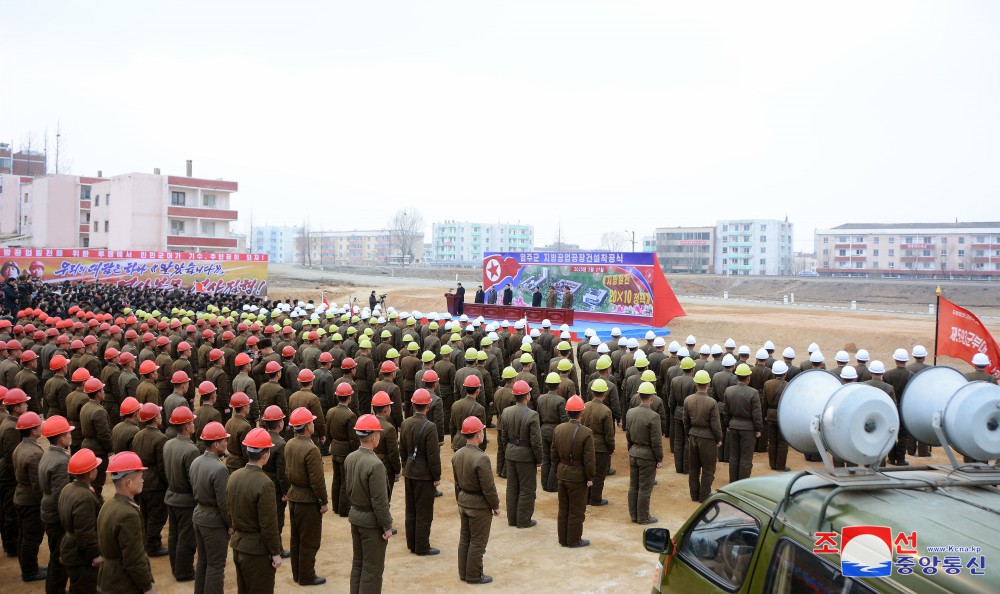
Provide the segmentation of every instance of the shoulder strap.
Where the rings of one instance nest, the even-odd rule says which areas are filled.
[[[418,448],[424,432],[426,428],[430,423],[430,420],[425,420],[419,431],[416,439],[414,442],[413,451],[411,457],[412,460],[416,460],[418,455]]]
[[[573,453],[575,445],[575,439],[582,425],[577,424],[574,429],[573,433],[571,437],[570,448],[570,455],[569,457],[571,465],[573,462]]]
[[[522,428],[523,430],[524,422],[528,414],[530,414],[531,410],[530,408],[525,407],[525,409],[518,418],[518,424],[517,422],[518,427],[517,434],[518,439],[520,439],[521,433]]]

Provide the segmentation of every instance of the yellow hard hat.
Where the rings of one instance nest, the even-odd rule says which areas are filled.
[[[648,359],[643,357],[644,358],[639,358],[635,359],[634,364],[636,367],[641,368],[648,367],[649,363]]]
[[[751,368],[746,363],[742,363],[738,365],[735,371],[735,375],[742,377],[747,377],[751,375]]]
[[[695,368],[695,362],[690,357],[686,357],[681,361],[680,366],[682,370],[687,370]]]
[[[700,370],[695,374],[694,379],[695,383],[700,384],[707,384],[711,382],[711,378],[708,372],[704,370]]]
[[[534,362],[534,360],[531,354],[529,353],[524,353],[520,358],[520,362],[523,364],[530,364]]]
[[[358,346],[362,349],[368,349],[372,348],[372,346],[371,342],[367,338],[363,338],[360,342]]]
[[[545,384],[557,384],[561,383],[561,376],[554,372],[549,372],[545,379]]]
[[[557,350],[562,351],[567,351],[571,350],[571,346],[570,346],[569,342],[565,341],[560,341],[557,346]]]
[[[603,355],[599,357],[596,363],[596,368],[598,371],[608,369],[612,364],[612,359],[607,355]]]
[[[645,382],[656,382],[656,377],[655,373],[651,370],[647,369],[647,370],[643,371],[641,375],[641,380]]]
[[[509,366],[503,369],[502,374],[502,379],[510,379],[515,378],[517,374],[516,370],[513,367]],[[444,346],[441,350],[443,351]]]
[[[564,358],[558,362],[557,367],[558,371],[562,372],[569,371],[573,368],[573,364],[569,360]]]
[[[607,392],[609,388],[607,382],[602,378],[597,378],[592,382],[591,387],[591,391],[595,393],[603,393]]]
[[[652,383],[648,382],[642,382],[638,389],[638,394],[649,395],[655,394],[655,387]]]

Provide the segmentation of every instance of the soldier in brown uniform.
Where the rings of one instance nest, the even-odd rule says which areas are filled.
[[[385,391],[390,397],[392,401],[391,412],[391,420],[396,428],[401,427],[403,420],[402,397],[402,393],[395,381],[396,372],[395,364],[390,361],[385,361],[380,369],[389,371],[380,371],[380,379],[373,384],[371,389],[376,392],[381,391]],[[351,376],[347,375],[338,380],[342,383],[351,381]],[[350,359],[345,359],[345,364],[349,361],[354,362]]]
[[[146,470],[137,455],[131,452],[124,452],[115,456],[109,464],[108,469],[117,493],[102,506],[97,519],[97,534],[100,553],[103,561],[100,565],[97,588],[99,592],[153,592],[153,577],[148,557],[143,551],[144,534],[142,517],[134,498],[144,490],[144,480],[142,472]]]
[[[191,353],[191,345],[186,342],[180,342],[177,346],[177,359],[173,361],[171,368],[175,376],[178,372],[182,372],[189,377],[196,377],[199,375],[195,370],[190,359]],[[194,407],[194,383],[189,381],[185,392],[181,394],[185,400],[185,404],[190,407]],[[174,388],[175,394],[178,387],[175,383]]]
[[[88,448],[84,448],[68,459],[67,473],[73,480],[61,490],[57,503],[57,516],[63,536],[59,548],[59,559],[66,572],[72,593],[96,593],[98,569],[103,562],[98,544],[97,521],[101,505],[91,485],[101,461]],[[60,585],[65,589],[65,582]],[[68,448],[68,434],[66,440]],[[50,572],[52,563],[50,558]]]
[[[119,410],[120,404],[124,397],[120,395],[120,385],[121,369],[117,361],[120,354],[117,349],[109,348],[104,353],[106,364],[102,370],[100,376],[101,381],[105,384],[105,397],[102,404],[107,412],[112,428],[120,422]]]
[[[172,390],[170,378],[173,372],[173,361],[169,353],[169,339],[165,336],[159,336],[156,340],[156,356],[154,361],[160,370],[159,378],[156,383],[160,400],[162,401]]]
[[[43,526],[40,516],[42,492],[39,482],[39,464],[44,453],[37,440],[41,435],[42,419],[35,413],[29,410],[18,417],[16,426],[22,437],[21,442],[14,450],[10,461],[16,482],[13,501],[18,527],[18,544],[17,555],[19,559],[22,581],[26,582],[47,579],[47,568],[38,566],[38,552],[43,536]]]
[[[38,357],[36,353],[30,350],[24,350],[20,357],[21,363],[21,367],[15,376],[13,387],[20,388],[30,397],[29,405],[29,409],[32,402],[37,409],[35,412],[41,412],[42,397],[40,399],[39,381],[36,371]]]
[[[537,484],[537,470],[542,464],[542,440],[538,413],[527,406],[532,393],[515,394],[516,404],[506,409],[500,419],[498,430],[498,447],[505,447],[505,465],[508,477],[506,491],[506,499],[508,524],[520,528],[530,528],[538,523],[532,519],[535,503]]]
[[[177,581],[190,581],[194,579],[194,567],[195,541],[192,522],[192,516],[196,503],[192,491],[189,471],[191,464],[200,454],[198,447],[192,441],[195,429],[195,415],[185,406],[180,406],[173,410],[170,421],[177,431],[177,436],[167,441],[163,448],[164,465],[167,482],[167,488],[164,500],[167,506],[169,518],[168,549],[172,573]]]
[[[251,357],[245,353],[241,352],[235,356],[233,361],[234,367],[237,372],[232,381],[232,389],[234,393],[239,392],[246,394],[250,401],[247,417],[249,424],[254,425],[264,409],[259,406],[256,384],[250,375],[251,363]]]
[[[655,385],[649,382],[642,382],[638,389],[640,404],[627,412],[625,426],[626,438],[629,449],[630,473],[630,485],[628,493],[629,514],[632,521],[641,524],[653,524],[659,520],[649,514],[649,501],[655,480],[656,469],[661,467],[663,457],[661,423],[659,415],[651,409],[652,397],[655,393]]]
[[[285,496],[290,487],[285,466],[284,449],[286,443],[281,434],[283,430],[285,417],[279,407],[274,405],[264,410],[261,419],[262,426],[267,430],[273,444],[267,461],[263,464],[262,468],[266,476],[271,479],[274,487],[279,539],[285,523],[287,502]],[[281,558],[290,558],[290,551],[281,548]]]
[[[3,400],[7,413],[0,423],[0,509],[3,513],[3,543],[6,554],[10,557],[17,556],[18,542],[18,525],[16,512],[14,508],[13,499],[16,488],[16,480],[13,465],[13,452],[20,443],[22,439],[20,432],[17,428],[17,422],[19,417],[27,412],[28,398],[19,388],[6,391]]]
[[[389,420],[391,400],[386,392],[378,392],[373,396],[372,405],[373,414],[378,418],[381,425],[381,436],[374,450],[376,455],[384,464],[387,476],[388,496],[390,500],[395,482],[399,480],[402,468],[396,429]]]
[[[191,464],[189,472],[192,491],[197,504],[192,515],[192,521],[197,550],[197,564],[195,570],[195,593],[200,594],[222,594],[224,590],[225,571],[229,541],[230,518],[227,506],[226,489],[229,472],[223,460],[228,447],[229,434],[220,422],[210,422],[199,435],[204,445],[204,454],[196,458]]]
[[[221,418],[220,423],[225,423],[231,415],[231,409],[229,401],[232,394],[232,389],[229,377],[225,369],[226,361],[224,356],[224,352],[220,349],[212,349],[209,354],[209,360],[210,366],[206,374],[207,381],[211,382],[215,386],[216,395],[214,405]]]
[[[559,507],[557,532],[560,545],[573,548],[589,546],[590,540],[581,539],[587,504],[588,488],[592,487],[596,471],[596,464],[593,434],[589,428],[582,425],[580,420],[585,405],[579,396],[572,396],[566,404],[566,411],[569,420],[556,427],[553,437],[550,455],[553,461],[558,481],[558,501]]]
[[[136,494],[140,495],[139,501],[141,516],[144,521],[145,550],[148,555],[154,557],[164,556],[169,553],[162,545],[161,533],[168,515],[164,500],[167,483],[163,455],[163,447],[167,440],[160,428],[162,422],[161,409],[154,403],[142,404],[139,414],[140,422],[147,424],[133,437],[133,451],[140,459],[143,466],[142,487]],[[111,465],[109,461],[109,473]]]
[[[596,469],[592,486],[589,492],[588,503],[594,506],[603,506],[608,504],[608,500],[603,498],[604,482],[610,468],[611,458],[615,449],[615,424],[611,410],[605,403],[605,398],[608,392],[608,387],[604,380],[599,379],[594,381],[591,387],[594,399],[586,403],[582,421],[585,426],[592,430],[594,442]]]
[[[280,532],[275,501],[278,496],[273,482],[262,470],[269,460],[270,448],[275,447],[267,430],[261,428],[251,430],[242,443],[246,449],[248,460],[247,464],[233,473],[226,484],[226,499],[230,525],[233,531],[231,542],[239,594],[273,594],[275,587],[275,570],[281,566],[283,558],[280,540]]]
[[[320,399],[313,391],[313,383],[317,376],[309,368],[299,370],[298,377],[299,389],[289,397],[289,408],[293,410],[300,407],[305,407],[316,417],[315,426],[315,432],[313,436],[314,443],[324,451],[327,440],[327,435],[324,411]]]
[[[401,454],[406,457],[404,463],[403,474],[405,482],[405,521],[407,545],[410,551],[418,555],[435,555],[440,553],[439,549],[430,547],[429,540],[435,494],[441,479],[440,442],[437,433],[437,427],[425,417],[431,400],[429,394],[422,393],[411,400],[414,412],[413,416],[405,420],[400,430],[400,444]]]
[[[347,456],[345,463],[346,483],[346,495],[350,504],[349,519],[354,550],[350,583],[350,593],[355,594],[371,592],[381,592],[386,546],[389,538],[397,532],[392,527],[393,520],[389,508],[388,489],[384,467],[375,454],[382,432],[382,424],[371,413],[360,416],[352,429],[360,442],[360,447]]]
[[[902,400],[905,394],[905,388],[914,374],[905,367],[909,359],[909,353],[904,349],[895,349],[893,356],[896,366],[884,373],[884,381],[892,386],[898,399],[897,408],[901,414]],[[890,451],[888,455],[888,462],[893,465],[900,466],[908,466],[909,462],[905,459],[912,438],[906,429],[905,424],[901,424],[896,445]]]
[[[337,386],[337,395],[338,405],[328,411],[325,423],[325,428],[330,445],[331,457],[333,465],[333,476],[331,488],[331,495],[333,511],[342,517],[348,517],[350,504],[346,494],[346,478],[344,468],[344,463],[348,455],[359,447],[359,442],[353,427],[357,417],[349,406],[354,393],[350,391],[351,385],[345,382]]]
[[[38,469],[39,482],[42,493],[40,512],[40,518],[44,526],[49,548],[48,574],[46,580],[46,591],[51,592],[64,592],[66,587],[66,570],[60,559],[60,545],[64,532],[59,519],[58,506],[61,491],[69,482],[70,478],[67,470],[70,458],[68,451],[70,440],[70,426],[63,416],[51,416],[42,425],[41,434],[49,441],[49,446],[42,456]]]
[[[785,472],[790,470],[786,465],[787,461],[788,445],[781,432],[778,422],[777,412],[781,396],[787,385],[786,377],[789,367],[784,361],[776,361],[771,367],[775,377],[764,384],[764,392],[763,405],[765,409],[764,415],[768,437],[768,456],[770,469]]]
[[[983,381],[997,385],[998,381],[996,377],[990,374],[986,371],[990,364],[989,357],[984,353],[976,353],[973,357],[971,362],[973,366],[974,370],[966,373],[965,376],[969,381]]]
[[[104,385],[97,377],[92,377],[84,384],[84,391],[90,398],[80,411],[80,418],[83,439],[82,446],[94,452],[96,456],[106,459],[113,450],[111,435],[111,426],[107,411],[103,406],[104,393]],[[96,477],[92,484],[99,499],[103,503],[103,498],[101,494],[106,478],[106,462],[102,462],[98,469]]]
[[[198,391],[201,402],[199,407],[195,410],[194,431],[192,434],[192,442],[196,439],[210,422],[223,422],[223,414],[218,410],[217,405],[218,393],[214,384],[207,380],[198,385]],[[200,454],[204,452],[204,443],[199,440],[196,446]]]
[[[707,390],[710,377],[706,374],[696,374],[697,393],[685,400],[682,416],[684,432],[691,441],[690,458],[689,488],[692,501],[702,502],[710,495],[717,461],[717,448],[721,446],[723,435],[719,412],[718,403],[708,395]]]
[[[71,378],[74,385],[74,390],[67,396],[66,403],[66,416],[68,421],[75,427],[71,434],[72,438],[71,447],[71,451],[75,453],[81,446],[82,440],[82,431],[80,421],[80,412],[85,404],[89,401],[89,397],[84,391],[85,382],[91,378],[89,371],[84,368],[78,368],[73,374]]]
[[[119,415],[122,421],[113,427],[111,436],[112,438],[112,452],[115,454],[128,450],[132,450],[133,441],[135,436],[139,431],[139,413],[141,406],[135,398],[131,397],[126,397],[119,406]]]
[[[159,368],[152,360],[142,361],[139,367],[139,370],[142,380],[136,389],[136,398],[141,404],[150,403],[158,405],[161,401],[156,383],[158,378]]]
[[[545,492],[556,492],[558,487],[556,473],[556,466],[550,455],[555,428],[568,420],[565,407],[567,400],[556,391],[562,378],[554,371],[545,378],[548,391],[540,396],[536,407],[539,417],[542,447],[541,483]],[[526,382],[517,381],[514,388],[518,393],[523,394],[530,392],[530,387]],[[498,448],[498,460],[500,453],[505,448]],[[511,398],[515,398],[512,392]]]
[[[54,375],[46,381],[43,390],[44,397],[48,408],[47,414],[65,416],[66,408],[66,398],[73,391],[74,387],[66,377],[68,361],[64,356],[56,354],[52,356],[48,364]]]
[[[352,404],[351,408],[357,414],[362,406],[370,406],[371,399],[374,389],[373,384],[376,378],[375,365],[370,356],[371,346],[371,341],[366,338],[362,338],[359,343],[357,353],[353,361],[355,365],[354,378],[358,400]]]
[[[311,438],[314,431],[314,415],[304,408],[294,410],[289,420],[295,435],[285,446],[285,462],[289,486],[286,498],[290,505],[291,531],[291,557],[293,580],[300,585],[319,585],[326,582],[326,578],[316,576],[315,558],[321,544],[322,517],[328,510],[328,499],[324,478],[322,456]]]
[[[287,417],[289,413],[287,399],[284,388],[280,385],[279,381],[282,373],[282,368],[280,363],[276,361],[269,361],[264,367],[264,371],[268,380],[261,385],[258,391],[258,404],[261,410],[263,410],[272,405],[277,405],[281,410],[283,414]]]
[[[119,362],[122,367],[122,371],[119,377],[119,395],[122,400],[127,397],[136,397],[136,392],[140,381],[138,377],[135,373],[135,355],[126,351],[119,354]]]
[[[492,518],[500,515],[500,503],[488,457],[479,446],[485,438],[484,425],[477,417],[467,417],[460,428],[467,444],[455,453],[452,459],[455,492],[461,523],[458,553],[459,578],[469,583],[478,584],[491,583],[493,578],[483,573],[483,559],[489,538]]]
[[[682,420],[682,414],[684,399],[696,391],[696,387],[693,378],[695,363],[690,357],[685,357],[678,366],[682,374],[671,379],[668,403],[668,409],[672,411],[674,424],[673,433],[673,452],[675,459],[675,468],[678,474],[686,474],[688,470],[688,463],[686,434],[683,429]]]
[[[749,477],[752,469],[755,439],[759,437],[763,429],[763,419],[759,395],[756,389],[749,385],[752,371],[747,364],[739,364],[736,369],[737,385],[727,388],[721,401],[720,412],[729,436],[729,478],[731,482]]]
[[[433,367],[439,378],[440,395],[443,401],[444,410],[444,414],[446,421],[446,431],[451,431],[451,411],[455,398],[455,392],[454,381],[457,370],[452,360],[453,356],[453,350],[451,346],[447,345],[442,345],[440,349],[440,359],[435,363]]]
[[[246,419],[250,405],[250,400],[244,392],[235,392],[229,401],[232,408],[232,416],[225,426],[226,431],[231,436],[228,442],[228,455],[225,459],[225,465],[231,474],[246,465],[247,461],[246,451],[243,442],[252,427]]]
[[[479,403],[478,399],[482,386],[478,376],[470,375],[463,381],[463,387],[466,396],[452,405],[452,417],[449,424],[452,428],[452,451],[457,451],[465,446],[465,439],[460,430],[466,418],[473,416],[479,418],[485,426],[487,413],[485,407]],[[485,435],[480,444],[480,448],[485,451],[487,445]]]

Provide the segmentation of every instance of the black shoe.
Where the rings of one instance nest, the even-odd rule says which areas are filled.
[[[323,577],[316,577],[310,582],[302,583],[299,585],[306,586],[315,586],[324,584],[328,581]]]
[[[431,548],[425,551],[416,553],[417,555],[422,556],[431,556],[440,554],[440,550],[435,548]]]
[[[443,496],[443,492],[439,491],[436,491],[435,493],[435,497],[441,497]]]
[[[289,550],[282,550],[279,555],[282,559],[286,559],[290,558],[291,554]]]
[[[18,553],[15,551],[7,551],[5,552],[7,557],[12,558],[18,557]]]
[[[485,426],[488,428],[496,428],[496,427],[495,423],[491,422]],[[491,580],[492,582],[492,577]],[[487,582],[482,582],[485,583]]]
[[[578,543],[574,544],[568,545],[568,548],[579,548],[588,546],[591,544],[589,540],[583,539],[581,539]]]
[[[529,524],[526,526],[516,526],[519,528],[529,528],[533,527],[537,525],[537,521],[535,520],[531,520]]]
[[[634,523],[638,523],[638,520],[636,519],[631,519],[631,522]]]
[[[612,476],[617,474],[617,470],[613,469],[609,469],[607,473],[607,476]]]
[[[483,575],[480,579],[474,580],[465,580],[470,584],[487,584],[492,582],[493,578],[487,575]]]
[[[658,522],[658,518],[651,516],[648,519],[641,521],[636,522],[641,525],[645,525],[654,524]]]
[[[543,488],[543,491],[551,493],[553,493],[557,492],[557,489],[553,489]]]
[[[150,557],[160,557],[167,556],[169,553],[168,549],[162,548],[158,550],[147,551],[147,555]]]
[[[788,466],[778,469],[777,470],[781,472],[788,472],[791,470]]]
[[[908,461],[904,460],[899,460],[892,464],[896,466],[909,466],[910,464]]]
[[[46,580],[48,573],[46,568],[40,567],[36,573],[32,575],[22,576],[22,582],[29,582]]]
[[[597,502],[593,502],[589,503],[589,505],[594,506],[605,506],[609,504],[608,500],[606,499],[602,499]]]
[[[187,582],[192,581],[195,579],[195,575],[191,573],[191,575],[179,577],[175,577],[175,581],[180,582]]]

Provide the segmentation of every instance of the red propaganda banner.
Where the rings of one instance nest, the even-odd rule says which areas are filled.
[[[984,353],[989,357],[990,365],[985,371],[991,375],[1000,378],[1000,347],[979,319],[971,312],[941,297],[938,320],[936,354],[954,357],[971,363],[972,357],[978,353]]]

